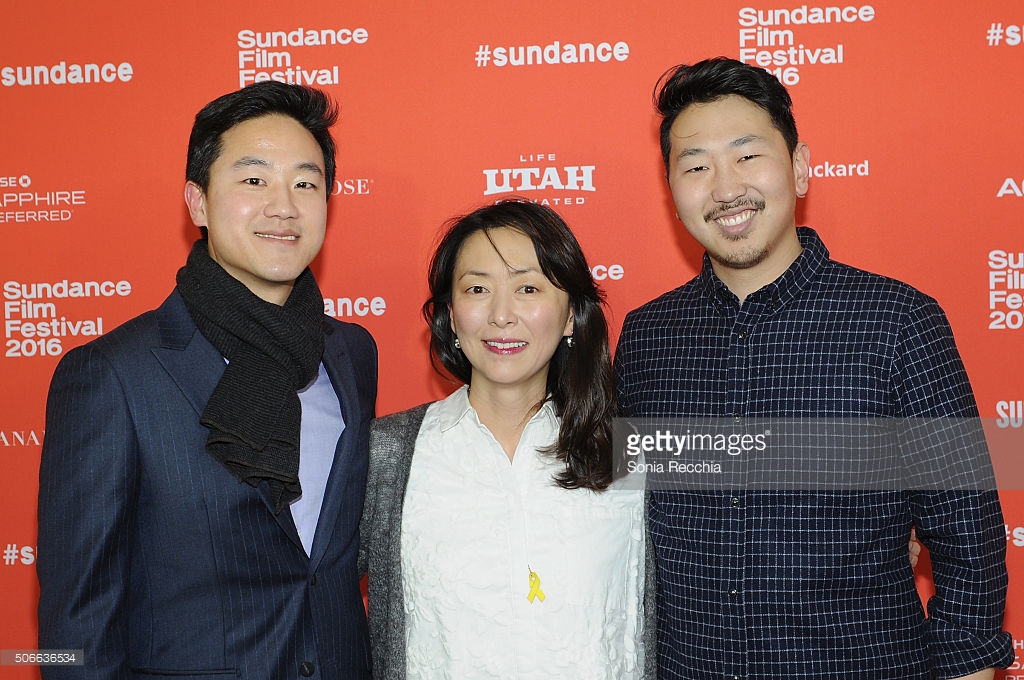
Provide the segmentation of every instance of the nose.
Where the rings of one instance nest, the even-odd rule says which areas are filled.
[[[268,217],[275,217],[281,219],[295,218],[298,214],[298,210],[293,198],[290,186],[285,183],[277,183],[275,185],[268,187],[267,196],[267,201],[264,210],[264,214]]]
[[[515,310],[515,302],[511,293],[504,291],[499,291],[494,294],[491,299],[491,304],[489,308],[489,323],[497,327],[502,328],[514,324],[517,320],[517,316]]]
[[[712,189],[712,197],[714,201],[721,203],[731,203],[746,193],[747,187],[739,170],[731,162],[715,166]]]

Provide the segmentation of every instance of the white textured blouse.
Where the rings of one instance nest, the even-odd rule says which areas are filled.
[[[407,678],[610,679],[621,680],[639,677],[643,668],[642,619],[644,540],[643,491],[612,488],[604,492],[559,489],[551,479],[564,465],[537,451],[555,442],[560,422],[548,403],[527,424],[511,461],[469,403],[466,387],[428,408],[417,438],[404,504],[401,538],[402,583],[406,617]]]

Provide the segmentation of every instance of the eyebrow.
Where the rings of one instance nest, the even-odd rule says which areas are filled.
[[[541,271],[537,268],[533,267],[518,268],[510,266],[507,266],[510,278],[524,275],[532,273],[537,273]],[[491,276],[491,274],[487,272],[475,270],[467,270],[460,275],[457,280],[462,280],[463,278],[475,276],[480,277],[487,278]]]
[[[271,163],[264,159],[248,156],[244,156],[235,161],[232,166],[234,168],[240,168],[256,166],[259,167],[271,167]]]
[[[763,141],[763,137],[754,134],[750,134],[732,140],[727,146],[730,148],[737,148],[753,142]],[[707,152],[707,149],[700,147],[686,147],[678,154],[677,158],[685,158],[699,155]]]
[[[322,168],[316,163],[307,161],[300,163],[296,166],[296,169],[303,170],[316,174],[321,177],[324,176],[324,172]]]
[[[257,167],[272,168],[273,164],[265,159],[249,156],[243,156],[234,162],[232,166],[234,168]],[[306,161],[296,164],[295,169],[302,171],[311,172],[321,177],[325,176],[322,168],[315,162]]]

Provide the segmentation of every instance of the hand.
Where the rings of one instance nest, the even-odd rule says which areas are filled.
[[[909,560],[912,568],[916,568],[922,548],[922,546],[916,538],[916,529],[912,527],[911,533],[910,535],[908,548],[909,552]]]

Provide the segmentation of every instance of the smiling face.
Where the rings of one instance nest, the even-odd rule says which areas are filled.
[[[801,249],[795,228],[795,199],[807,191],[809,160],[807,146],[801,143],[791,155],[784,139],[764,110],[743,97],[730,95],[709,103],[691,105],[678,115],[670,130],[671,145],[668,179],[678,216],[690,234],[706,249],[716,273],[732,289],[736,284],[743,292],[733,289],[741,298],[778,278],[798,256]]]
[[[210,257],[260,298],[283,306],[296,279],[317,255],[324,241],[327,215],[323,152],[311,134],[293,118],[277,113],[243,121],[222,134],[222,151],[211,167],[209,185],[205,192],[193,182],[186,183],[185,196],[193,222],[208,229],[208,246]]]
[[[496,228],[486,231],[477,231],[466,238],[459,251],[454,271],[451,307],[451,325],[472,368],[471,390],[479,396],[497,390],[510,390],[538,401],[544,398],[549,364],[562,338],[572,334],[573,324],[569,308],[568,294],[557,287],[542,273],[532,240],[520,231],[508,228]]]

